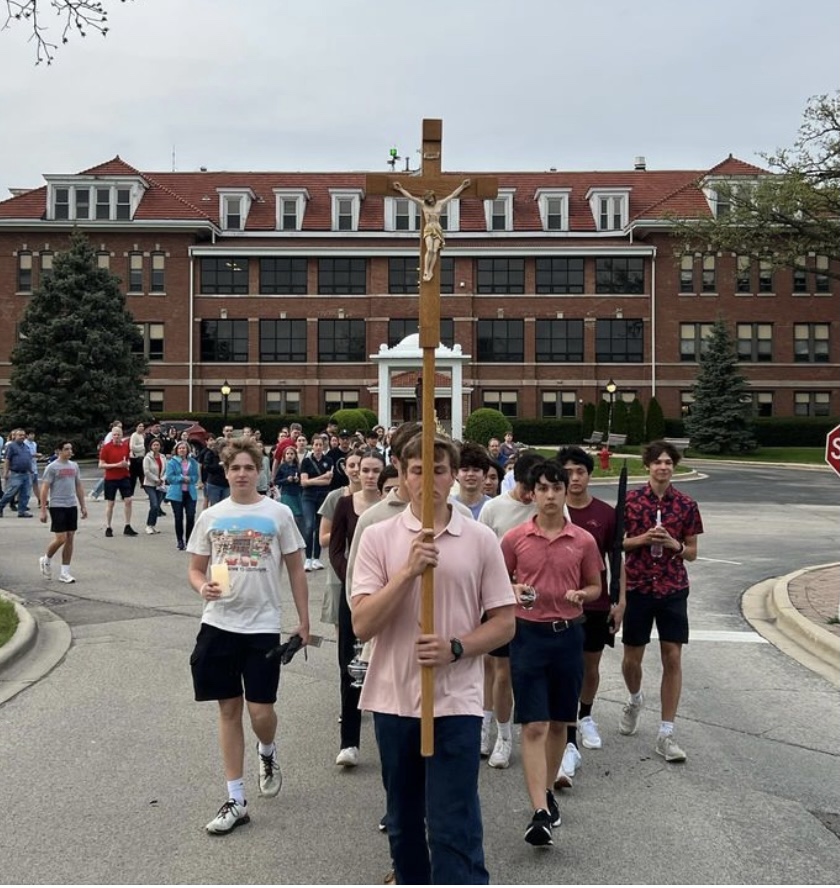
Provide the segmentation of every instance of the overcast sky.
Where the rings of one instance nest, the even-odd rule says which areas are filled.
[[[709,168],[731,152],[747,161],[760,162],[758,153],[793,143],[808,96],[840,87],[840,4],[835,0],[479,0],[141,0],[103,0],[112,14],[107,39],[95,34],[61,48],[52,66],[34,66],[34,50],[23,25],[0,33],[0,200],[11,186],[41,186],[43,173],[77,172],[118,154],[142,171],[165,170],[176,169],[297,170],[383,170],[392,144],[416,161],[422,117],[444,117],[444,170],[630,169],[635,155],[646,155],[649,168]]]

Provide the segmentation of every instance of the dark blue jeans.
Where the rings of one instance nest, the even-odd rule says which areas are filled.
[[[143,485],[143,488],[147,495],[149,500],[149,511],[146,524],[151,527],[155,527],[165,495],[165,490],[150,486]]]
[[[180,544],[188,542],[192,532],[194,524],[196,509],[196,501],[186,492],[182,492],[182,500],[169,500],[172,509],[177,542]]]
[[[302,504],[304,519],[304,527],[305,555],[306,559],[320,559],[321,547],[319,539],[320,517],[317,513],[326,497],[315,500],[303,498]]]
[[[374,712],[374,723],[387,799],[388,838],[398,884],[489,884],[489,875],[485,867],[483,847],[483,831],[478,791],[481,721],[479,716],[442,716],[434,720],[435,755],[426,759],[420,756],[420,719]]]
[[[6,507],[11,502],[17,494],[17,506],[19,515],[27,514],[30,495],[31,473],[27,472],[11,472],[7,483],[6,490],[0,501],[0,511]]]

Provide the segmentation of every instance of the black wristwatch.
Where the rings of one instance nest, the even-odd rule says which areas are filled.
[[[453,657],[452,662],[456,662],[462,657],[464,650],[462,642],[457,638],[450,638],[450,646]]]

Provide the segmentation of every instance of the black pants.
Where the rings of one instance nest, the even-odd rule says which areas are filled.
[[[133,497],[138,483],[142,486],[144,475],[143,465],[144,459],[143,457],[130,457],[130,466],[131,494]]]
[[[340,748],[360,747],[361,713],[358,707],[361,688],[352,687],[353,679],[346,668],[355,656],[355,636],[353,632],[351,612],[347,599],[345,586],[342,585],[339,602],[338,619],[338,639],[337,648],[340,673],[341,732]]]
[[[193,529],[196,510],[196,502],[186,491],[182,491],[182,500],[169,500],[173,513],[176,536],[178,544],[184,544],[189,541]]]

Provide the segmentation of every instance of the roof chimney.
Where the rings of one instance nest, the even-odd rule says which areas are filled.
[[[634,159],[634,169],[637,171],[646,171],[646,160],[645,156],[636,156]]]

